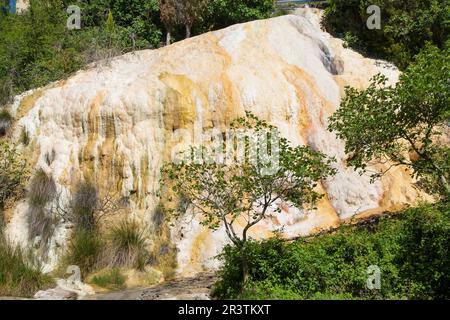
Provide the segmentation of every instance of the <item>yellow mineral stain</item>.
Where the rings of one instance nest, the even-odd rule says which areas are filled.
[[[44,89],[38,89],[31,93],[31,94],[24,97],[21,102],[17,110],[16,118],[19,119],[25,116],[35,105],[38,99],[42,97],[44,93]]]
[[[96,147],[99,137],[100,124],[101,116],[100,111],[102,102],[104,101],[105,93],[104,91],[100,91],[93,100],[90,105],[90,109],[88,113],[88,126],[87,131],[88,137],[88,141],[82,152],[82,169],[85,176],[93,177],[95,172],[94,163],[96,153],[94,149]]]

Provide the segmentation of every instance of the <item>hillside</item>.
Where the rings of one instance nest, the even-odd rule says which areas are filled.
[[[282,226],[286,237],[302,235],[333,226],[351,217],[398,209],[417,200],[420,194],[412,185],[409,174],[398,167],[371,185],[369,178],[346,167],[343,143],[327,130],[327,118],[337,109],[346,85],[364,89],[372,75],[383,73],[394,83],[400,74],[397,69],[385,62],[368,59],[344,47],[341,41],[322,31],[319,26],[321,11],[301,8],[296,14],[242,24],[199,36],[156,50],[138,51],[92,65],[69,78],[15,97],[11,112],[16,119],[12,132],[13,140],[20,142],[25,131],[30,143],[21,146],[35,168],[40,168],[53,177],[63,198],[68,198],[76,182],[83,178],[94,177],[103,190],[113,187],[130,202],[128,215],[151,227],[158,204],[159,174],[162,163],[169,160],[173,152],[210,129],[224,131],[231,120],[249,111],[279,127],[283,135],[296,144],[305,144],[336,158],[337,176],[321,185],[326,194],[315,212],[299,212],[279,203],[283,213],[262,223],[252,235],[259,238]],[[175,222],[171,230],[171,240],[177,248],[178,274],[189,275],[216,268],[218,262],[213,258],[226,242],[223,230],[212,232],[199,225],[199,219],[186,218]],[[7,233],[9,238],[23,245],[29,243],[26,217],[28,205],[25,200],[7,211]],[[61,221],[51,241],[48,258],[44,260],[46,271],[54,270],[70,235],[70,228]],[[50,154],[55,155],[51,162],[47,160]]]

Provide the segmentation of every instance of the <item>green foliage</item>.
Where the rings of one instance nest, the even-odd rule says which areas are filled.
[[[208,30],[223,28],[234,24],[268,18],[275,12],[275,0],[248,0],[244,1],[240,0],[210,0],[204,20],[204,24],[202,27]]]
[[[389,160],[395,165],[406,165],[414,170],[414,176],[422,179],[421,183],[428,191],[445,196],[450,196],[450,156],[449,145],[443,142],[443,134],[448,124],[448,118],[450,102],[450,84],[447,77],[450,72],[450,48],[441,51],[434,47],[427,47],[417,58],[415,63],[411,65],[401,77],[399,82],[395,87],[386,85],[386,78],[380,75],[376,76],[369,87],[365,90],[360,91],[352,88],[347,88],[345,97],[341,102],[341,106],[330,119],[330,129],[336,132],[338,137],[346,141],[346,151],[349,155],[348,164],[359,169],[366,169],[368,163],[385,163]],[[380,176],[376,174],[373,178]]]
[[[114,226],[111,230],[112,264],[117,267],[126,267],[135,268],[139,270],[144,270],[149,255],[146,249],[146,240],[145,229],[140,226],[136,221],[123,220],[118,225]]]
[[[78,2],[82,13],[80,30],[67,30],[66,25],[68,15],[65,10],[72,2],[65,0],[34,0],[29,3],[28,9],[17,15],[0,15],[0,106],[10,103],[13,96],[30,89],[35,88],[66,77],[90,63],[137,49],[160,47],[164,27],[161,21],[158,0],[97,0]],[[194,33],[199,33],[228,26],[232,24],[270,16],[273,8],[273,0],[238,1],[232,0],[213,0],[204,11],[203,1],[201,6],[191,6],[189,1],[188,19],[182,20],[189,26],[195,25]],[[183,33],[178,30],[174,35],[176,40],[183,38]],[[198,7],[202,8],[199,13]]]
[[[30,2],[30,9],[19,15],[0,15],[0,58],[0,86],[4,94],[1,98],[0,105],[9,102],[12,95],[56,80],[80,68],[83,64],[80,58],[75,55],[74,48],[69,45],[71,41],[70,32],[65,29],[66,14],[62,9],[62,2],[57,0],[35,0]]]
[[[32,0],[27,11],[17,15],[0,15],[0,105],[10,102],[12,96],[29,89],[45,85],[50,82],[64,78],[91,62],[110,57],[135,48],[157,46],[160,40],[161,32],[149,17],[156,17],[158,12],[156,1],[113,1],[111,5],[111,11],[116,23],[114,30],[108,29],[107,23],[109,2],[101,0],[79,3],[82,10],[82,30],[68,30],[66,26],[68,1],[58,0]],[[131,38],[132,33],[136,36],[135,47]]]
[[[392,61],[401,68],[405,68],[413,61],[413,57],[420,52],[428,41],[443,49],[450,33],[450,25],[449,21],[450,4],[449,0],[356,0],[328,0],[329,6],[325,9],[324,24],[329,31],[337,36],[351,35],[352,39],[348,44],[354,48],[374,56]],[[365,24],[369,16],[366,11],[370,5],[378,5],[381,10],[381,30],[369,30]]]
[[[51,278],[48,276],[43,274],[35,261],[28,252],[12,245],[6,241],[3,237],[0,237],[0,296],[27,297],[31,297],[39,290],[48,288],[53,284]]]
[[[28,131],[27,132],[26,128],[22,128],[21,134],[20,137],[20,142],[25,146],[26,146],[30,143],[30,139]]]
[[[100,235],[96,232],[82,231],[78,231],[74,236],[69,245],[68,251],[63,260],[63,265],[75,265],[79,267],[84,278],[89,272],[96,270],[99,266],[106,246]]]
[[[213,230],[223,226],[229,239],[243,252],[242,259],[247,260],[245,253],[249,230],[267,217],[271,207],[277,212],[282,212],[276,205],[276,201],[282,201],[300,209],[313,208],[316,202],[322,196],[316,190],[318,183],[334,174],[335,170],[331,168],[332,159],[328,159],[325,155],[306,146],[292,147],[287,139],[281,137],[277,128],[247,112],[245,117],[236,119],[231,126],[233,131],[222,144],[198,148],[192,147],[186,159],[179,159],[165,165],[162,170],[162,185],[173,186],[171,190],[177,194],[182,194],[195,211],[202,214],[202,224]],[[236,227],[240,220],[244,223],[241,231]],[[185,209],[178,213],[175,208],[174,214],[185,214]],[[243,272],[245,281],[246,268]]]
[[[249,257],[249,281],[243,286],[241,274],[242,263],[239,250],[229,246],[225,248],[221,256],[225,263],[219,272],[220,279],[215,285],[213,291],[215,296],[219,298],[272,299],[448,299],[450,291],[450,274],[448,268],[450,264],[450,208],[447,202],[410,209],[391,218],[381,218],[378,222],[360,226],[346,226],[333,233],[302,239],[292,243],[287,243],[278,238],[249,243],[247,253]],[[381,269],[381,290],[369,290],[366,286],[368,276],[367,268],[373,264]]]
[[[166,164],[162,170],[162,185],[174,184],[172,190],[178,194],[182,194],[191,205],[203,215],[203,224],[214,230],[218,229],[221,224],[225,224],[227,234],[236,246],[241,246],[247,239],[247,233],[249,229],[265,218],[269,208],[279,200],[289,203],[298,208],[312,207],[321,196],[315,190],[317,183],[335,173],[331,166],[332,160],[308,147],[301,146],[291,147],[288,140],[280,136],[279,130],[247,111],[246,117],[236,119],[231,125],[234,130],[224,143],[232,147],[228,160],[220,160],[221,154],[225,154],[227,147],[223,145],[197,148],[192,148],[187,154],[187,159]],[[248,221],[241,234],[237,234],[234,223],[242,216]],[[185,212],[174,212],[181,215]]]
[[[120,290],[124,288],[125,286],[126,279],[121,273],[119,269],[115,268],[111,269],[113,270],[110,270],[106,273],[100,274],[93,277],[90,282],[93,284],[103,288],[105,288],[109,290]]]
[[[136,48],[148,48],[157,47],[161,41],[162,33],[162,24],[159,18],[159,8],[157,0],[93,0],[95,1],[84,2],[79,4],[83,14],[83,29],[96,28],[103,28],[105,23],[111,14],[113,18],[120,47],[130,49],[132,46],[132,38],[134,34]]]
[[[0,231],[3,225],[3,211],[7,201],[17,198],[23,193],[23,186],[27,173],[26,168],[27,162],[18,151],[16,147],[4,140],[0,140]]]
[[[125,207],[121,199],[117,199],[117,194],[113,193],[110,189],[100,193],[96,184],[90,178],[77,184],[67,209],[57,208],[62,211],[62,217],[73,224],[74,228],[73,237],[69,249],[63,262],[63,265],[75,265],[79,266],[84,275],[96,270],[105,266],[109,266],[113,267],[131,264],[141,267],[143,259],[141,251],[134,256],[135,250],[141,243],[139,242],[142,235],[140,229],[134,229],[135,224],[122,224],[112,229],[112,235],[111,239],[103,239],[101,236],[101,226],[108,216],[118,213]]]

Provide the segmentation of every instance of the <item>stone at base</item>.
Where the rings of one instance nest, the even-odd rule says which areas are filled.
[[[37,300],[76,300],[78,295],[74,292],[69,291],[58,287],[55,288],[51,289],[37,292],[33,297]]]

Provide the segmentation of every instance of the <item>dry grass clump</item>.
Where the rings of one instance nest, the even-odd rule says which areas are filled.
[[[53,177],[46,174],[44,170],[39,169],[33,177],[30,183],[27,195],[29,204],[28,217],[29,234],[30,240],[40,236],[43,247],[47,247],[49,239],[51,239],[57,223],[57,219],[49,209],[48,211],[48,206],[55,198],[57,194],[57,188]]]
[[[109,260],[109,266],[117,267],[134,268],[140,270],[144,270],[146,264],[149,257],[146,247],[147,236],[146,235],[146,229],[142,227],[137,221],[128,220],[124,220],[112,228],[110,233],[109,256],[107,259]]]

